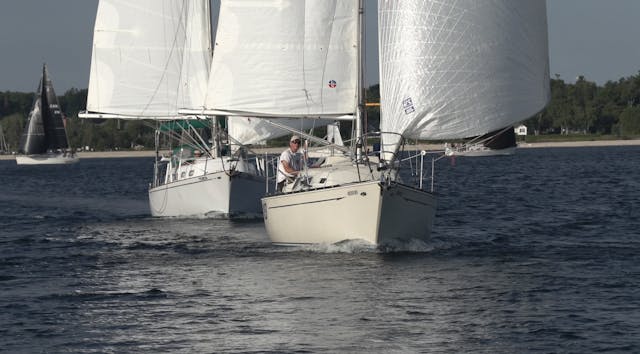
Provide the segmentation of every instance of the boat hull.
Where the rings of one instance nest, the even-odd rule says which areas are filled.
[[[16,156],[16,163],[19,165],[44,165],[67,164],[71,164],[79,162],[79,158],[75,155],[61,154],[53,154],[31,155],[24,155]]]
[[[262,214],[260,199],[265,193],[265,178],[248,173],[240,172],[228,173],[224,171],[221,171],[168,183],[149,189],[149,202],[152,216],[161,217],[177,217],[200,216],[228,218],[260,218]]]
[[[433,194],[396,183],[385,185],[377,181],[370,181],[295,193],[275,195],[262,198],[263,215],[267,232],[273,243],[287,245],[325,243],[335,243],[347,240],[359,239],[375,245],[393,244],[416,239],[425,241],[429,238],[435,215],[436,199]]]

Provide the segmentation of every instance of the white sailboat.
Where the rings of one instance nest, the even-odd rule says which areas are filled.
[[[417,0],[411,1],[396,1],[380,0],[379,5],[379,24],[381,88],[381,134],[382,144],[380,170],[370,168],[373,157],[355,156],[353,161],[340,161],[324,168],[311,169],[283,194],[263,197],[263,210],[266,228],[272,242],[282,244],[331,243],[349,239],[362,239],[376,245],[428,239],[435,215],[436,200],[433,194],[422,189],[422,177],[416,186],[411,186],[398,177],[398,168],[402,159],[400,152],[404,140],[408,138],[424,140],[455,139],[484,134],[527,118],[544,108],[549,99],[549,80],[546,17],[546,5],[544,1],[513,2],[509,0],[450,2]]]
[[[258,2],[222,1],[211,74],[217,80],[211,80],[205,110],[185,113],[217,114],[249,116],[253,119],[267,119],[278,126],[281,117],[296,117],[304,120],[323,119],[330,121],[337,119],[355,120],[363,106],[359,100],[362,89],[359,60],[360,54],[358,20],[358,2],[316,0],[312,1],[264,1]],[[358,155],[353,151],[339,145],[340,141],[334,135],[332,148],[349,154],[328,154],[319,168],[309,169],[305,178],[285,187],[285,194],[263,199],[263,205],[276,198],[288,203],[300,196],[316,198],[307,189],[341,190],[346,184],[356,181],[372,181],[376,187],[381,173],[352,160]],[[275,243],[300,243],[279,232],[271,232],[273,221],[281,219],[269,206],[263,206],[263,212],[269,213],[265,217],[269,234]],[[298,236],[302,226],[309,235],[305,222],[309,219],[291,218],[300,224],[289,224]],[[301,209],[304,216],[315,201],[306,202]],[[319,141],[310,136],[298,133],[313,141]],[[332,242],[344,239],[340,238],[322,241]],[[281,207],[277,207],[284,214],[289,213]],[[325,212],[335,212],[329,207]],[[335,132],[335,127],[328,132]]]
[[[9,146],[6,140],[2,126],[1,124],[0,126],[0,154],[6,154],[10,153]]]
[[[86,113],[79,115],[84,118],[123,119],[140,119],[158,122],[156,150],[160,141],[159,134],[165,134],[178,140],[174,150],[175,154],[168,158],[156,157],[154,177],[149,189],[149,202],[152,215],[177,217],[194,216],[237,217],[259,217],[262,211],[259,199],[266,191],[265,178],[255,162],[247,158],[242,149],[234,150],[235,154],[223,154],[221,132],[217,130],[218,119],[202,116],[184,116],[179,113],[180,109],[201,107],[206,95],[212,54],[211,37],[210,4],[208,0],[140,0],[134,1],[100,0],[95,24],[90,81]],[[203,132],[205,128],[214,131],[209,135],[213,141]]]
[[[283,128],[282,117],[295,118],[307,121],[320,119],[330,123],[341,119],[354,120],[357,115],[359,86],[358,5],[355,1],[329,1],[323,0],[301,1],[272,1],[222,1],[220,11],[211,75],[216,80],[210,80],[205,109],[201,111],[181,111],[190,114],[218,114],[249,117],[253,120],[263,119],[267,124]],[[346,179],[351,181],[360,175],[366,180],[378,180],[378,174],[354,164],[348,153],[350,149],[341,145],[334,135],[332,148],[343,153],[325,153],[324,163],[313,171],[326,174],[315,178],[310,175],[304,182],[287,186],[285,190],[289,192],[306,185],[334,186]],[[321,139],[298,132],[313,142],[323,143]],[[328,132],[336,132],[332,126]]]
[[[45,63],[42,70],[42,74],[38,90],[23,133],[20,140],[19,153],[16,157],[17,165],[68,164],[77,163],[79,159],[69,145],[62,112]]]

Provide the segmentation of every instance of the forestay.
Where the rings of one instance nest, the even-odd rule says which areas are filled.
[[[455,139],[480,135],[500,129],[531,117],[544,108],[550,98],[546,7],[545,0],[514,1],[510,0],[468,0],[458,1],[424,0],[380,0],[378,4],[381,99],[381,131],[396,133],[400,135],[383,134],[384,151],[396,151],[400,137],[419,139]]]
[[[226,1],[222,0],[209,86],[206,101],[206,109],[233,115],[295,117],[305,116],[332,117],[348,114],[354,115],[357,99],[357,18],[358,12],[357,1],[321,0],[254,0]]]
[[[176,117],[180,108],[202,107],[207,84],[211,57],[210,11],[208,0],[139,0],[135,1],[121,0],[100,0],[95,23],[87,109],[91,113],[106,113],[118,118],[166,119]]]

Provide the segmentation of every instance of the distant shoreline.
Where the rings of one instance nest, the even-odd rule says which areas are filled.
[[[633,146],[640,145],[640,139],[632,139],[628,140],[604,140],[582,141],[551,142],[545,142],[531,143],[521,142],[518,144],[518,148],[536,148],[559,147],[588,147],[611,146]]]
[[[532,143],[520,142],[517,148],[544,148],[567,147],[593,147],[616,146],[635,146],[640,145],[640,139],[633,139],[631,140],[607,140],[585,141],[549,142],[542,142]],[[155,151],[144,150],[142,151],[115,151],[93,152],[77,152],[78,158],[115,158],[138,157],[151,157],[155,156]],[[421,144],[417,145],[409,145],[405,146],[405,150],[444,150],[444,144]],[[256,153],[277,153],[286,147],[257,148],[253,149]],[[15,159],[15,155],[0,155],[0,160],[8,160]],[[161,151],[165,154],[168,154],[168,151]]]

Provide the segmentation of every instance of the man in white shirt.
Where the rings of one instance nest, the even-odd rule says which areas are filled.
[[[293,135],[289,142],[289,148],[281,153],[278,166],[277,183],[277,192],[281,192],[286,183],[292,182],[299,173],[303,170],[304,164],[304,157],[300,151],[301,140],[299,136]]]

